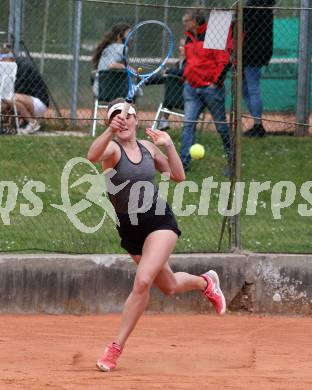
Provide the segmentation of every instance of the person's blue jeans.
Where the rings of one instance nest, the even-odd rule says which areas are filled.
[[[252,116],[256,118],[262,118],[263,104],[261,94],[260,79],[261,81],[261,67],[249,66],[244,66],[243,90],[243,96],[246,103],[249,111]]]
[[[206,87],[194,88],[187,83],[185,83],[183,92],[184,102],[184,114],[185,118],[182,137],[181,152],[181,158],[184,168],[188,168],[190,161],[189,149],[195,142],[196,122],[204,108],[207,107],[211,114],[215,122],[224,122],[222,123],[215,123],[216,128],[222,139],[225,152],[228,158],[230,155],[231,144],[230,139],[229,128],[226,121],[225,106],[225,91],[224,87],[212,87],[208,86]]]

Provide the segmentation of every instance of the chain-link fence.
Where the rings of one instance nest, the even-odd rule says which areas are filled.
[[[250,0],[246,1],[169,1],[128,1],[0,0],[1,10],[1,78],[9,61],[11,75],[14,59],[8,53],[13,53],[16,58],[15,92],[17,97],[15,106],[2,94],[1,132],[5,135],[17,132],[26,137],[1,137],[1,216],[3,227],[0,232],[1,250],[37,250],[83,252],[115,252],[120,250],[118,238],[111,220],[103,217],[103,204],[98,200],[103,194],[90,191],[94,169],[80,161],[70,174],[70,205],[84,204],[79,214],[70,213],[60,186],[66,164],[73,158],[86,155],[94,135],[98,135],[104,130],[108,102],[117,97],[126,97],[128,86],[123,57],[124,39],[131,28],[141,21],[155,19],[166,23],[174,33],[174,51],[164,70],[146,84],[136,96],[140,137],[145,138],[144,127],[153,125],[169,133],[181,155],[188,179],[183,188],[170,184],[169,199],[183,233],[178,243],[177,251],[186,252],[227,250],[239,247],[253,251],[276,252],[311,252],[310,208],[311,203],[310,186],[311,118],[311,1]],[[194,142],[205,146],[205,158],[198,160],[190,160],[189,148]],[[144,52],[139,54],[149,59],[149,46],[163,44],[145,36]],[[31,107],[18,94],[24,94],[38,98]],[[88,180],[80,185],[79,178],[91,173]],[[31,194],[37,193],[37,203],[32,200]],[[177,194],[182,192],[182,205]]]

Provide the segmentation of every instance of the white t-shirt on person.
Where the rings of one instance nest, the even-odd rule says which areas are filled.
[[[103,50],[100,58],[98,66],[97,71],[108,70],[110,65],[113,63],[123,63],[123,54],[124,44],[122,43],[112,43]],[[98,84],[96,79],[93,85],[93,91],[96,96],[98,93]]]

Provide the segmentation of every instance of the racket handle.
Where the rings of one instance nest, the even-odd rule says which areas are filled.
[[[121,115],[121,117],[125,119],[127,116],[130,106],[130,102],[126,100],[124,103],[122,111],[120,115]]]

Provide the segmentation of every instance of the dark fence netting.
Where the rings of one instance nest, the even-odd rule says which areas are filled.
[[[150,127],[169,133],[181,158],[186,172],[186,180],[180,183],[169,182],[161,173],[156,178],[161,192],[167,197],[182,232],[176,248],[176,252],[226,252],[240,249],[258,252],[283,252],[304,253],[311,252],[312,183],[311,144],[311,46],[312,16],[311,1],[250,0],[244,1],[163,1],[49,0],[0,0],[0,95],[1,99],[0,136],[1,163],[0,176],[0,251],[44,251],[82,253],[115,253],[121,250],[101,164],[92,164],[86,157],[91,143],[107,128],[107,105],[116,98],[126,98],[128,91],[128,76],[125,65],[124,50],[125,39],[133,27],[142,21],[155,20],[163,22],[172,30],[174,41],[173,53],[162,70],[153,76],[135,95],[139,139],[146,139],[145,128]],[[146,31],[134,51],[137,58],[151,64],[160,60],[152,54],[152,46],[164,47],[164,42]]]

